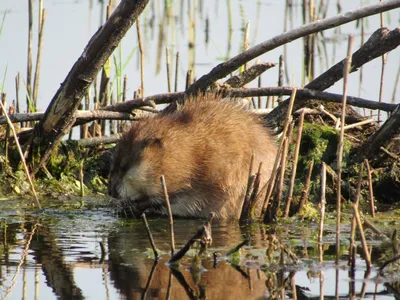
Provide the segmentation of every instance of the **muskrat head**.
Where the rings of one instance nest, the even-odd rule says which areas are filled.
[[[117,146],[114,154],[114,158],[110,172],[108,188],[109,195],[113,197],[121,200],[128,204],[133,213],[137,215],[141,213],[149,207],[152,206],[153,198],[159,196],[161,192],[159,176],[159,169],[163,153],[162,139],[153,137],[139,138],[132,135],[129,131],[122,137]]]

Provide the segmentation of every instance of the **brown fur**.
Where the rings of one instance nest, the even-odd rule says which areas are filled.
[[[165,214],[164,202],[159,176],[165,176],[173,214],[190,217],[205,217],[211,212],[215,212],[219,218],[239,218],[248,179],[249,162],[253,152],[255,156],[255,167],[263,160],[263,165],[261,187],[269,179],[276,153],[275,139],[261,123],[258,117],[245,109],[240,105],[229,99],[222,100],[219,96],[208,94],[197,98],[187,100],[183,106],[173,113],[145,117],[132,125],[131,129],[124,133],[117,146],[109,182],[109,193],[114,197],[128,200],[135,212],[140,213],[148,207]]]

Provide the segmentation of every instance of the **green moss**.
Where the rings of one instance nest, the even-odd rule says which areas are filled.
[[[339,138],[339,133],[334,129],[332,127],[315,124],[305,123],[303,129],[302,139],[301,141],[299,158],[298,173],[302,175],[302,179],[306,177],[308,166],[311,160],[314,160],[314,170],[319,170],[322,162],[324,162],[336,170],[337,149]],[[343,164],[342,167],[346,167],[348,160],[351,147],[351,143],[344,138]]]

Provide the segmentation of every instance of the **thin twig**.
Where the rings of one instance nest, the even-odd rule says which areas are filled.
[[[148,238],[150,242],[155,258],[158,259],[159,257],[159,256],[154,240],[148,224],[147,219],[145,213],[142,214],[142,218],[148,237]]]

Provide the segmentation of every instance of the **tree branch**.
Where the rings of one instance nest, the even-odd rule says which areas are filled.
[[[35,128],[29,153],[29,159],[31,163],[40,159],[39,165],[34,169],[37,170],[46,161],[54,148],[61,140],[64,134],[68,132],[75,120],[74,114],[78,107],[82,98],[85,94],[87,89],[97,74],[134,22],[144,9],[149,0],[122,0],[105,24],[95,33],[84,50],[81,56],[74,65],[59,89],[53,98],[44,115],[43,119],[39,122]]]
[[[195,82],[187,89],[186,94],[192,94],[200,90],[204,90],[219,79],[228,75],[245,63],[263,54],[287,43],[302,37],[318,32],[336,27],[340,25],[348,23],[352,21],[372,15],[377,14],[400,7],[400,0],[389,0],[371,5],[365,6],[343,14],[309,23],[274,37],[271,39],[259,44],[240,54],[225,62],[220,64],[211,70],[208,74],[204,75]]]

